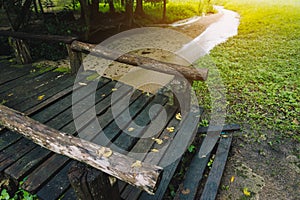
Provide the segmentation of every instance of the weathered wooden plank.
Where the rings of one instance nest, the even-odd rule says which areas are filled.
[[[204,171],[210,158],[210,152],[206,157],[200,158],[198,154],[199,150],[193,158],[190,165],[189,164],[188,170],[185,175],[185,178],[181,187],[177,190],[175,199],[186,200],[195,199],[196,193],[201,180],[202,180]],[[190,192],[182,192],[188,190]]]
[[[139,199],[142,200],[158,200],[163,199],[165,193],[172,178],[180,161],[181,158],[178,158],[178,159],[171,163],[171,164],[164,168],[164,172],[159,186],[157,190],[154,195],[150,195],[144,192],[141,195]]]
[[[51,90],[49,91],[53,90],[53,88],[57,87],[58,84],[65,84],[63,83],[70,79],[70,75],[68,74],[59,74],[59,75],[41,83],[40,85],[30,89],[31,90],[24,91],[27,93],[23,95],[18,97],[17,100],[15,97],[12,102],[11,100],[9,103],[10,107],[14,108],[15,105],[28,101],[30,100],[28,99],[34,99],[32,100],[38,99],[39,96],[47,94],[48,96],[48,91]],[[70,84],[66,85],[64,86],[66,87],[72,85]]]
[[[21,77],[14,81],[11,81],[6,83],[1,86],[0,91],[1,96],[6,92],[12,93],[15,88],[19,88],[26,87],[26,84],[30,84],[35,80],[42,77],[44,74],[48,74],[46,73],[53,70],[57,67],[48,67],[48,68],[41,70],[42,69],[37,69],[24,76]]]
[[[46,184],[36,193],[39,198],[44,199],[57,199],[65,193],[70,186],[70,184],[68,180],[68,171],[75,161],[71,162],[70,162],[65,166]]]
[[[74,90],[84,87],[79,84],[80,80],[81,81],[86,84],[86,77],[90,76],[90,75],[95,72],[85,72],[80,74],[79,80],[76,84],[74,77],[69,77],[71,78],[66,81],[56,83],[58,84],[54,87],[49,90],[48,89],[46,94],[42,100],[38,100],[37,98],[30,98],[22,103],[22,104],[15,105],[14,108],[23,112],[27,115],[34,113],[43,108],[48,106],[48,105],[69,94]],[[44,96],[45,93],[40,94]]]
[[[170,63],[163,62],[153,59],[146,57],[139,56],[126,53],[124,54],[119,52],[115,52],[107,48],[94,45],[77,41],[72,41],[71,48],[78,51],[86,51],[91,53],[94,55],[102,57],[106,59],[115,60],[115,61],[140,67],[147,69],[174,75],[180,75],[185,77],[189,80],[201,80],[203,81],[207,79],[208,73],[208,69],[202,68],[196,68],[184,66],[179,65]]]
[[[107,152],[111,152],[111,150],[107,148],[85,141],[79,138],[73,137],[60,132],[52,128],[46,126],[36,121],[2,105],[0,105],[0,120],[4,126],[12,130],[16,130],[32,140],[32,141],[57,153],[65,155],[77,160],[88,164],[108,174],[141,188],[152,194],[159,181],[162,170],[162,168],[144,163],[143,162],[141,167],[132,167],[130,166],[137,161],[113,151],[109,157],[104,157],[102,151]],[[23,186],[26,188],[25,181]]]
[[[44,35],[36,34],[21,32],[17,32],[1,30],[0,32],[0,36],[12,37],[21,39],[30,40],[39,40],[51,42],[62,42],[68,44],[73,43],[71,42],[77,39],[77,37],[64,36],[54,35]]]
[[[32,80],[32,81],[27,82],[19,86],[17,86],[1,94],[1,96],[6,96],[5,99],[8,102],[4,105],[6,105],[9,107],[13,107],[11,106],[15,104],[15,100],[20,98],[29,97],[30,97],[30,94],[34,93],[35,88],[47,82],[60,74],[61,73],[50,71],[52,72],[47,72],[47,73],[33,79]]]
[[[79,131],[80,129],[79,136],[81,138],[89,141],[91,140],[102,131],[98,128],[97,124],[99,124],[103,130],[104,129],[114,120],[114,118],[119,116],[127,107],[126,107],[118,102],[118,100],[126,95],[130,95],[131,91],[132,93],[132,88],[129,88],[131,89],[127,91],[123,89],[122,89],[118,96],[119,97],[114,98],[113,102],[111,102],[112,106],[114,106],[118,107],[118,111],[113,114],[112,115],[111,107],[108,108],[108,101],[105,107],[105,101],[103,105],[104,106],[97,106],[96,104],[96,107],[101,107],[101,111],[104,108],[107,107],[108,109],[103,113],[101,112],[101,115],[96,118],[89,113],[88,114],[88,115],[84,114],[80,116],[82,123],[77,123],[77,127]],[[133,93],[131,100],[131,101],[135,101],[141,94],[141,92],[137,90]],[[100,110],[96,108],[96,109],[97,114]],[[111,100],[111,96],[106,97]],[[86,119],[86,122],[83,120]],[[84,127],[83,129],[81,128]]]
[[[24,138],[23,138],[18,141],[17,141],[15,145],[12,145],[2,151],[0,155],[0,171],[2,171],[13,162],[17,160],[20,157],[28,152],[35,147],[35,144],[31,141],[28,140]]]
[[[231,131],[236,131],[240,130],[240,126],[237,124],[227,124],[223,126],[217,126],[203,127],[199,127],[197,132],[200,133],[207,133],[209,131],[213,132],[220,131],[228,132]]]
[[[203,191],[201,196],[201,200],[214,200],[216,197],[221,180],[222,176],[225,166],[230,148],[232,140],[232,136],[228,135],[225,135],[229,137],[221,137],[214,161],[210,172]]]
[[[1,151],[12,144],[13,144],[20,139],[21,139],[22,136],[21,135],[11,131],[4,129],[5,130],[1,130],[0,137],[0,151]]]
[[[122,133],[120,135],[113,143],[120,149],[124,150],[125,152],[129,150],[138,140],[144,129],[145,128],[139,129],[141,128],[136,127],[136,125],[143,127],[147,126],[151,121],[151,120],[149,116],[150,109],[155,105],[160,104],[158,105],[164,106],[164,105],[167,101],[168,100],[166,96],[158,95],[156,95],[152,101],[148,104],[147,105],[135,119],[131,122],[128,125],[126,129],[121,129]],[[151,114],[154,118],[156,117],[162,108],[161,106],[158,110],[153,110],[152,108]],[[124,130],[128,129],[129,128],[133,128],[134,130],[130,132],[129,136]]]
[[[167,115],[168,113],[166,121],[159,121],[163,124],[159,124],[155,126],[158,127],[163,127],[163,129],[159,131],[155,131],[156,135],[153,135],[154,131],[152,128],[149,128],[143,132],[143,138],[139,139],[138,141],[135,145],[130,151],[127,155],[134,158],[139,160],[143,160],[151,150],[151,148],[154,148],[160,150],[160,149],[163,144],[158,144],[151,138],[158,138],[162,140],[163,142],[167,141],[166,136],[170,139],[169,135],[171,134],[166,130],[166,127],[170,127],[175,124],[170,123],[171,118],[174,117],[175,111],[176,113],[177,108],[173,106],[167,105],[165,108]],[[138,198],[142,192],[141,190],[130,185],[127,185],[124,191],[120,196],[124,199],[128,199],[133,200],[138,199]],[[163,115],[165,113],[161,112],[160,111],[159,115]],[[175,121],[178,122],[178,120]]]
[[[0,85],[4,84],[22,77],[27,75],[33,68],[31,65],[25,65],[21,66],[19,65],[15,65],[5,66],[1,65],[1,72],[0,81]]]
[[[133,118],[134,119],[138,113],[142,110],[153,97],[152,95],[149,96],[145,95],[141,95],[138,99],[131,104],[129,109],[131,118],[128,117],[128,115],[123,113],[118,116],[112,123],[110,123],[108,127],[107,127],[94,138],[93,137],[92,142],[105,146],[114,140],[121,132],[123,130],[126,128]],[[122,106],[126,108],[127,108],[127,105],[120,105],[120,107]],[[116,124],[116,119],[118,122],[118,124]],[[101,119],[99,122],[101,123]]]
[[[57,154],[53,154],[53,155],[49,157],[46,161],[41,164],[36,168],[28,175],[25,177],[27,177],[25,181],[23,182],[22,187],[24,189],[30,192],[31,193],[36,193],[39,188],[40,188],[51,179],[52,175],[53,176],[65,166],[69,160],[69,158],[68,157]],[[48,165],[51,164],[51,166]]]
[[[5,171],[8,174],[17,180],[20,180],[29,173],[31,169],[32,169],[42,161],[46,159],[48,157],[52,155],[52,152],[45,149],[41,149],[37,145],[37,147],[27,154]],[[59,114],[64,108],[60,106],[56,106],[61,104],[59,100],[57,103],[58,104],[54,104],[51,108],[49,112],[51,111],[52,115],[46,116],[42,114],[46,111],[42,111],[41,114],[36,114],[32,116],[34,118],[42,122],[47,122],[46,124],[52,126],[57,129],[60,129],[73,119],[72,113],[68,115],[61,117]],[[54,119],[58,119],[62,121],[62,123],[57,124],[47,120],[53,116],[57,116]],[[63,131],[70,132],[69,128],[64,126]],[[65,107],[69,107],[69,105],[65,103]],[[73,135],[76,132],[72,132]],[[57,122],[56,120],[54,121]]]
[[[37,146],[25,155],[23,156],[6,169],[5,170],[4,172],[15,180],[20,181],[24,179],[31,171],[50,157],[53,153],[52,153],[48,150],[39,146]]]
[[[76,195],[76,194],[73,188],[71,187],[58,199],[63,200],[75,200],[77,198]]]

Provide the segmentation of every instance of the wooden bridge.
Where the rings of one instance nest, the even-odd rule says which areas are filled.
[[[82,71],[75,75],[60,72],[54,67],[38,68],[30,64],[20,65],[13,63],[9,57],[1,56],[0,61],[0,104],[0,120],[1,124],[0,141],[0,178],[2,183],[1,187],[13,189],[17,188],[20,181],[24,180],[21,187],[42,199],[141,199],[163,199],[169,184],[187,148],[194,140],[197,133],[207,133],[207,128],[197,128],[198,120],[203,110],[190,111],[182,115],[182,119],[179,113],[185,113],[172,97],[162,92],[155,94],[147,94],[123,83],[102,77],[97,77],[93,71]],[[215,199],[226,162],[232,139],[231,134],[225,134],[219,141],[211,154],[200,159],[197,153],[192,159],[174,198],[181,199]],[[117,60],[135,65],[136,59],[140,59],[137,63],[142,63],[145,68],[153,70],[153,66],[167,64],[147,58],[125,55]],[[71,46],[78,53],[80,49],[98,54],[111,55],[111,52],[95,50],[91,46],[75,41]],[[165,110],[167,115],[164,121],[163,127],[154,131],[153,127],[147,127],[153,119],[158,119],[165,114]],[[205,79],[203,74],[194,74],[182,67],[182,73],[189,77],[191,81]],[[210,171],[206,167],[213,153],[215,158]],[[219,131],[230,131],[239,129],[235,127],[222,127]],[[76,114],[71,111],[74,104],[82,110]],[[88,103],[91,99],[95,101],[94,107],[90,107]],[[124,106],[123,98],[129,98],[128,105]],[[161,72],[168,73],[168,68],[159,68]],[[162,105],[157,109],[151,109],[152,105]],[[79,163],[86,163],[94,168],[87,167]],[[128,108],[131,117],[125,114]],[[173,163],[166,162],[174,157]],[[204,177],[204,173],[209,173],[208,178]],[[144,129],[136,128],[136,123]],[[94,124],[100,124],[101,129]],[[113,107],[118,108],[115,112]]]

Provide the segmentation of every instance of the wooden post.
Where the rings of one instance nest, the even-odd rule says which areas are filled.
[[[14,51],[17,61],[21,64],[27,64],[32,62],[32,59],[30,53],[29,48],[26,42],[20,39],[16,39],[11,37],[9,39],[9,43],[12,47]]]
[[[77,51],[71,49],[71,45],[70,44],[66,44],[67,49],[69,57],[70,62],[71,72],[73,74],[75,74],[79,72],[79,70],[82,71],[84,70],[83,67],[80,69],[82,62],[82,56],[81,52]]]
[[[115,200],[120,200],[120,195],[116,178],[110,177],[105,173],[88,166],[82,163],[76,162],[70,169],[68,174],[69,180],[76,194],[78,199],[83,200],[95,200],[93,199],[102,200],[108,200],[106,199]]]
[[[183,116],[190,111],[191,101],[191,89],[193,81],[191,80],[185,81],[187,80],[181,77],[176,77],[171,85],[173,93],[173,103],[176,107],[180,108],[180,111],[182,115]]]

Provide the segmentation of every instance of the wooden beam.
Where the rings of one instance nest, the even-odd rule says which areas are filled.
[[[134,55],[126,53],[122,54],[119,52],[113,51],[109,49],[92,44],[85,43],[74,40],[71,45],[71,48],[78,51],[88,52],[93,54],[110,60],[114,60],[118,62],[127,64],[144,68],[146,69],[174,75],[182,75],[189,80],[197,80],[206,81],[208,74],[208,69],[204,68],[196,68],[169,63],[156,60],[151,58]]]
[[[22,39],[29,40],[29,39],[46,41],[51,42],[62,42],[66,44],[71,44],[75,39],[76,41],[77,37],[64,36],[54,35],[41,35],[28,33],[22,32],[16,32],[0,30],[0,36],[3,36],[17,38]]]
[[[76,137],[71,136],[56,130],[32,119],[19,112],[2,105],[0,105],[0,125],[4,126],[23,135],[39,145],[56,153],[64,155],[89,165],[123,181],[140,188],[144,190],[150,194],[154,193],[160,180],[162,173],[162,169],[161,167],[141,162],[116,152],[114,152],[110,149],[84,140]]]

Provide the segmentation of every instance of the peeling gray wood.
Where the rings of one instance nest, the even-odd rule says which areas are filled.
[[[121,180],[144,190],[150,194],[154,193],[159,183],[163,168],[146,163],[141,163],[141,166],[132,167],[132,164],[136,162],[136,160],[113,151],[109,157],[107,153],[111,151],[110,149],[66,134],[42,124],[26,116],[22,113],[11,109],[3,105],[0,105],[0,125],[7,127],[7,128],[18,132],[31,140],[37,144],[56,153],[61,154],[85,163]]]

